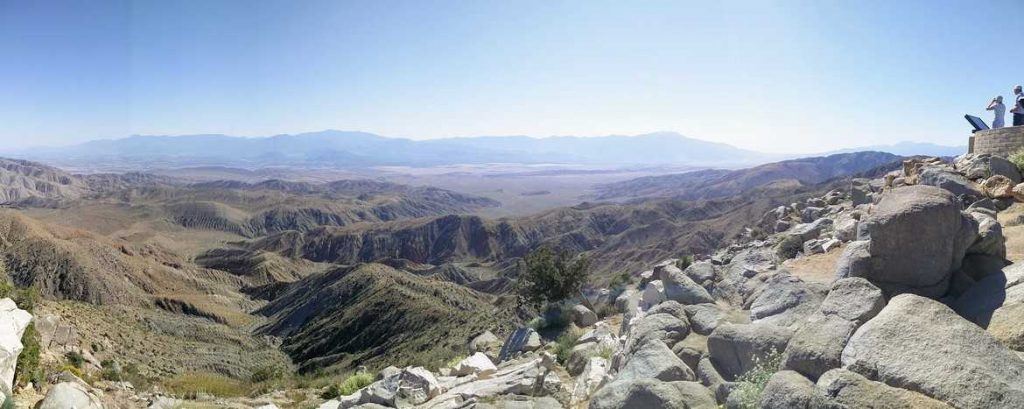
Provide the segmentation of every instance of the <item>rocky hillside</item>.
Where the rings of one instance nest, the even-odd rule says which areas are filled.
[[[671,197],[690,200],[728,197],[766,185],[792,183],[803,185],[814,185],[834,178],[862,173],[897,162],[898,156],[882,152],[855,152],[819,157],[804,158],[771,163],[746,169],[736,170],[711,169],[672,175],[643,177],[599,186],[595,195],[598,200],[613,200],[658,197]]]

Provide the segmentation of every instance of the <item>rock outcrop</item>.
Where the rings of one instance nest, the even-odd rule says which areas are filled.
[[[13,385],[17,360],[23,348],[21,339],[26,329],[31,324],[32,316],[28,312],[18,308],[10,298],[0,299],[0,393],[10,395],[13,390]]]

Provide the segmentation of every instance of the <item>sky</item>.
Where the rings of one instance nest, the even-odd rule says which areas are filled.
[[[415,139],[478,135],[588,136],[666,131],[766,152],[805,153],[902,141],[964,145],[971,129],[962,117],[968,112],[992,121],[984,108],[995,95],[1012,96],[1011,87],[1024,81],[1024,1],[748,1],[706,2],[666,1],[427,1],[92,1],[0,0],[0,144],[6,148],[66,144],[138,134],[172,135],[210,133],[258,136],[332,129],[355,130]]]

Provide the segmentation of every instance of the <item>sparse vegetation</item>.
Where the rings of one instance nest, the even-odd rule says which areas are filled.
[[[0,409],[14,409],[14,405],[13,398],[10,397],[3,393],[0,393]]]
[[[526,256],[521,264],[520,273],[517,283],[517,292],[520,304],[528,304],[538,307],[545,303],[553,303],[578,295],[589,275],[589,261],[582,255],[573,257],[566,251],[555,251],[548,247],[541,247]]]
[[[1009,155],[1008,160],[1015,165],[1021,170],[1024,171],[1024,148],[1022,148]]]
[[[65,358],[67,363],[72,366],[78,369],[82,369],[85,362],[85,358],[79,353],[75,351],[71,351],[66,353],[65,354]]]
[[[348,396],[371,384],[374,380],[372,375],[363,371],[359,371],[347,377],[341,384],[334,383],[328,386],[320,396],[323,399],[333,399],[342,396]]]
[[[583,331],[574,326],[565,330],[556,340],[554,353],[559,363],[564,365],[567,361],[570,355],[572,349],[583,334]]]
[[[791,259],[797,256],[802,249],[803,244],[802,240],[799,236],[787,235],[776,245],[775,250],[776,257],[781,261]]]
[[[26,328],[21,340],[23,349],[18,358],[17,365],[15,369],[15,379],[17,384],[24,385],[31,383],[38,385],[46,379],[40,365],[40,337],[35,328],[34,322]]]
[[[736,388],[732,393],[738,396],[741,408],[748,409],[755,409],[759,407],[762,393],[767,383],[773,374],[778,371],[782,358],[782,354],[777,351],[772,351],[762,359],[754,357],[755,365],[752,369],[742,375],[736,380],[737,384]]]
[[[694,263],[694,257],[691,255],[684,255],[677,260],[676,265],[679,269],[684,270]]]
[[[164,382],[163,385],[168,391],[177,396],[187,398],[194,398],[200,394],[207,394],[219,397],[234,397],[247,396],[251,386],[245,382],[222,375],[211,373],[188,373],[176,376]]]
[[[258,383],[279,380],[285,377],[286,371],[278,365],[266,365],[257,368],[252,371],[251,380],[254,383]]]

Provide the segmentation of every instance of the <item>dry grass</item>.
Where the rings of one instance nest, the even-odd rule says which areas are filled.
[[[806,256],[785,261],[782,265],[793,275],[807,282],[812,282],[830,284],[835,279],[835,266],[845,247],[845,244],[824,253]]]
[[[162,383],[166,390],[177,396],[191,398],[201,394],[207,394],[218,397],[239,397],[248,395],[251,390],[252,384],[218,374],[197,372],[182,374],[174,377]]]

